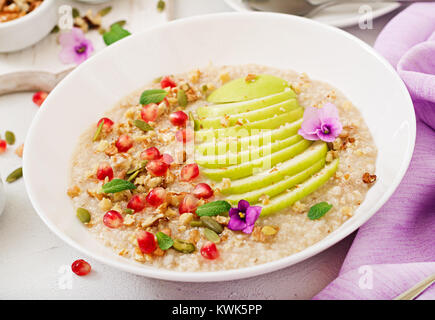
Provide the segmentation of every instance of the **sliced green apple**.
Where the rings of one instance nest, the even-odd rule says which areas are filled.
[[[244,101],[261,97],[284,91],[284,89],[288,87],[288,82],[280,78],[266,74],[261,74],[250,80],[246,78],[240,78],[230,81],[214,91],[210,94],[207,100],[213,103],[226,103]]]
[[[251,111],[259,109],[273,105],[291,99],[296,98],[296,95],[289,87],[282,92],[259,98],[243,102],[231,103],[219,105],[204,106],[197,109],[197,115],[201,118],[211,117],[215,117],[240,113]]]
[[[241,194],[232,195],[226,198],[227,201],[233,204],[237,204],[239,200],[246,200],[251,203],[256,203],[262,195],[266,195],[271,198],[298,184],[303,182],[308,179],[324,167],[325,163],[325,159],[323,158],[316,162],[311,166],[300,172],[292,176],[284,177],[282,181],[273,184],[260,189]]]
[[[299,200],[310,194],[319,188],[331,178],[335,173],[338,167],[339,161],[340,160],[336,159],[334,161],[326,165],[323,169],[301,184],[298,185],[289,191],[281,194],[271,199],[268,205],[264,206],[263,207],[261,214],[262,217],[275,213],[285,208],[289,207]]]
[[[297,134],[302,122],[302,118],[292,123],[288,123],[280,128],[273,130],[267,130],[261,131],[257,134],[244,137],[226,137],[223,139],[217,139],[213,138],[210,142],[195,145],[196,154],[205,156],[225,154],[228,152],[235,151],[239,152],[246,149],[246,146],[262,146],[274,142],[278,140],[282,140]]]
[[[295,99],[290,99],[283,102],[269,106],[264,108],[242,113],[234,114],[229,116],[225,119],[228,125],[226,126],[232,126],[236,125],[238,121],[247,121],[251,122],[258,121],[274,117],[274,116],[289,112],[299,107],[298,101]],[[223,116],[218,117],[212,117],[200,120],[200,124],[201,128],[207,129],[214,128],[223,128],[222,122]]]
[[[306,150],[312,143],[312,141],[302,140],[301,141],[293,145],[279,151],[253,161],[246,162],[242,164],[216,169],[210,169],[206,168],[201,170],[203,174],[204,174],[209,178],[216,181],[220,181],[224,178],[228,178],[233,180],[252,175],[256,171],[271,169],[274,165],[287,160]]]
[[[286,177],[291,177],[308,168],[317,162],[324,161],[328,149],[326,143],[322,142],[316,142],[302,153],[280,164],[276,167],[277,171],[265,171],[249,177],[232,181],[230,187],[221,189],[222,193],[228,195],[237,194],[241,194],[243,200],[243,194],[248,195],[247,191],[254,196],[258,195],[259,197],[263,193],[261,188],[277,183],[285,182]],[[228,199],[239,198],[238,195],[228,197]],[[272,194],[264,193],[271,197],[278,193]],[[284,183],[286,186],[283,190],[291,187]],[[298,180],[295,184],[305,181]],[[245,199],[247,200],[251,202],[251,200]]]
[[[259,142],[258,140],[256,146],[247,145],[245,149],[244,144],[240,151],[231,152],[232,147],[228,147],[229,151],[223,154],[215,155],[213,149],[211,155],[205,156],[195,156],[195,162],[199,165],[206,168],[220,168],[238,164],[248,161],[254,160],[292,145],[304,139],[299,135],[296,134],[286,139],[278,140],[273,143],[261,146],[258,146]],[[236,140],[233,147],[235,150],[238,146]]]
[[[284,124],[290,122],[292,122],[299,119],[303,117],[304,110],[302,107],[298,107],[298,108],[286,113],[266,119],[253,122],[248,122],[240,126],[218,129],[200,130],[195,132],[195,140],[205,142],[210,141],[214,138],[229,137],[244,137],[249,136],[254,129],[262,130],[267,129],[274,129],[278,128]]]

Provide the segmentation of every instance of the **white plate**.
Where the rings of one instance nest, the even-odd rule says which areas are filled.
[[[405,86],[392,67],[369,46],[344,31],[307,19],[288,15],[265,13],[226,13],[189,18],[172,22],[129,37],[109,47],[81,65],[62,81],[49,96],[35,117],[26,139],[24,153],[24,177],[30,200],[43,221],[62,239],[85,254],[120,269],[149,277],[181,281],[216,281],[238,279],[270,272],[299,262],[331,246],[358,228],[380,208],[395,190],[404,175],[412,155],[415,138],[415,117],[412,103]],[[312,78],[325,80],[340,89],[361,111],[372,133],[379,150],[376,173],[379,178],[353,217],[326,238],[301,252],[273,262],[242,269],[214,272],[177,272],[149,267],[121,257],[95,239],[77,219],[70,200],[66,194],[72,152],[82,131],[97,120],[120,99],[160,75],[175,74],[210,64],[220,65],[253,63],[307,72]]]
[[[396,2],[377,3],[360,1],[356,3],[348,3],[338,4],[325,9],[315,14],[312,19],[323,23],[342,28],[358,24],[362,15],[359,11],[359,9],[362,5],[366,4],[371,6],[373,18],[376,18],[386,14],[398,8],[400,4]],[[224,0],[228,5],[235,10],[243,12],[255,11],[242,0]],[[282,0],[286,2],[290,0]]]

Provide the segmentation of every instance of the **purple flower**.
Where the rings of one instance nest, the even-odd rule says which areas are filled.
[[[308,140],[322,140],[326,142],[331,142],[335,140],[342,131],[342,126],[339,120],[338,113],[337,109],[335,105],[331,103],[326,103],[322,108],[308,107],[304,110],[303,121],[301,127],[298,132],[302,137]]]
[[[62,47],[59,57],[62,63],[67,64],[76,63],[74,64],[79,64],[86,60],[90,56],[94,50],[93,44],[90,40],[86,39],[82,30],[78,28],[72,28],[70,32],[62,33],[59,37],[59,41]]]
[[[236,231],[242,230],[241,231],[248,234],[252,233],[256,221],[259,217],[262,209],[260,206],[250,206],[249,202],[245,200],[240,200],[238,203],[238,208],[231,208],[229,212],[230,220],[227,227],[231,230]]]

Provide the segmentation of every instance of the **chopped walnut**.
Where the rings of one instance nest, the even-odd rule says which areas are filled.
[[[225,73],[221,73],[219,76],[221,82],[224,83],[228,82],[230,80],[230,76],[226,71]]]
[[[190,73],[190,77],[189,77],[191,82],[194,83],[198,83],[199,79],[201,75],[201,73],[199,69],[195,70]]]
[[[307,208],[308,209],[307,205],[300,202],[301,201],[297,201],[293,204],[292,208],[294,212],[295,211],[297,213],[302,213],[306,212]]]
[[[144,255],[138,247],[135,247],[134,254],[134,259],[139,262],[145,262],[146,260],[145,256]]]
[[[146,216],[140,223],[141,227],[144,228],[154,225],[157,221],[164,217],[164,215],[162,214],[157,214],[159,215],[151,216]]]
[[[215,216],[215,220],[219,223],[224,225],[228,225],[230,218],[225,216],[223,216],[217,215],[219,216]]]
[[[230,188],[231,186],[231,180],[227,178],[223,178],[222,181],[222,188],[225,189]]]
[[[179,219],[179,223],[182,225],[189,225],[190,223],[193,219],[193,214],[191,213],[185,213],[181,215]]]
[[[362,179],[364,183],[369,184],[374,183],[376,181],[377,177],[377,176],[373,174],[373,175],[367,172],[365,174],[364,172]]]
[[[189,236],[188,241],[194,244],[198,244],[196,243],[198,242],[200,238],[200,234],[199,230],[195,229],[193,230],[191,230]]]
[[[164,255],[166,251],[163,250],[158,247],[154,250],[153,255],[157,256],[161,256],[160,257]]]
[[[21,157],[23,156],[23,152],[24,144],[22,144],[16,148],[15,153],[17,156]]]
[[[67,191],[67,195],[72,198],[79,196],[81,192],[80,188],[76,185],[74,185],[74,186],[68,189]]]
[[[223,127],[229,127],[230,124],[229,117],[228,115],[225,115],[221,118],[220,123]]]
[[[245,77],[245,81],[248,82],[252,82],[256,80],[257,79],[257,75],[253,74],[249,74]]]
[[[267,236],[261,231],[262,229],[261,227],[257,226],[255,226],[253,231],[251,235],[252,235],[255,241],[264,242],[267,240]]]
[[[124,218],[123,224],[127,226],[130,226],[134,224],[135,222],[135,218],[133,214],[127,214]]]
[[[264,194],[262,194],[259,198],[259,199],[263,205],[265,205],[269,204],[270,200],[270,197],[268,195]]]
[[[99,208],[103,211],[107,211],[111,209],[112,205],[112,204],[111,200],[107,198],[103,198],[98,204]]]
[[[115,145],[111,145],[107,147],[104,151],[106,155],[111,156],[112,156],[118,153],[118,150]]]

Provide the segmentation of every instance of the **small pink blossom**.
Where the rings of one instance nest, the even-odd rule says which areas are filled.
[[[79,64],[86,60],[93,53],[94,49],[92,42],[86,38],[82,30],[78,28],[72,28],[71,31],[63,33],[59,36],[59,41],[62,48],[61,52],[59,54],[59,58],[63,64],[68,64],[74,63]]]
[[[338,111],[335,105],[331,103],[326,103],[322,108],[308,107],[305,110],[303,117],[303,121],[301,127],[298,132],[302,137],[308,140],[322,140],[326,142],[331,142],[335,140],[342,131],[342,125],[339,120]]]
[[[259,217],[262,209],[260,206],[250,206],[249,202],[245,200],[239,200],[237,208],[231,208],[229,211],[230,220],[227,227],[231,230],[236,231],[240,230],[245,233],[248,234],[252,233],[256,221]]]

